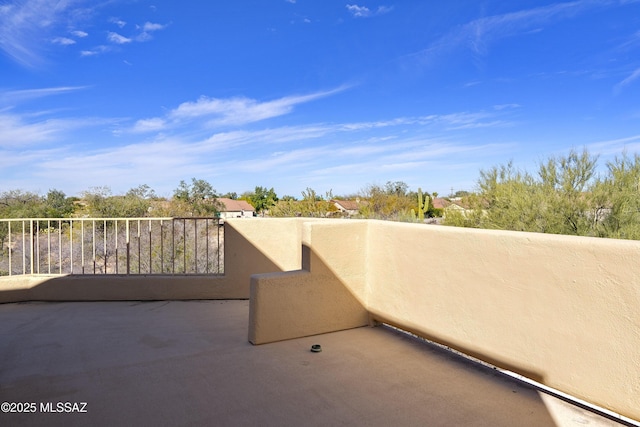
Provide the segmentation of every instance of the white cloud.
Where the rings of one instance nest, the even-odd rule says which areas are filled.
[[[112,49],[108,46],[102,45],[100,45],[88,50],[81,50],[80,55],[84,57],[88,57],[98,55],[107,52],[108,52]]]
[[[20,147],[37,146],[40,144],[58,141],[60,137],[68,132],[82,128],[104,124],[104,121],[97,120],[93,121],[88,119],[61,119],[53,118],[43,119],[39,118],[39,114],[27,115],[0,113],[0,147],[6,148],[11,147]]]
[[[76,43],[76,41],[72,39],[65,37],[56,37],[51,40],[52,43],[62,45],[72,45]]]
[[[146,22],[145,23],[142,27],[143,32],[151,32],[161,30],[167,27],[166,26],[166,25],[156,23]]]
[[[76,44],[76,39],[87,37],[89,33],[79,30],[68,30],[81,25],[86,25],[86,21],[93,17],[93,6],[82,5],[83,0],[17,0],[7,4],[0,4],[0,51],[4,52],[9,58],[25,67],[34,68],[46,65],[46,55],[47,51],[43,45],[42,40],[48,40],[53,44],[60,46],[68,46]],[[150,33],[166,28],[165,25],[147,22],[138,28],[139,34],[129,37],[124,36],[116,32],[108,32],[107,37],[109,42],[121,45],[136,41],[146,41],[151,39]],[[109,50],[102,45],[97,47],[80,51],[80,56],[94,56]],[[108,21],[119,28],[124,28],[128,24],[119,18],[112,18]],[[56,32],[66,31],[71,37],[64,37],[56,36]]]
[[[138,133],[146,132],[159,131],[165,128],[166,124],[164,120],[159,118],[151,118],[153,119],[138,120],[133,127],[132,131]]]
[[[155,131],[154,126],[165,128],[171,126],[176,127],[199,119],[203,127],[214,127],[246,124],[256,122],[290,113],[297,105],[335,94],[346,89],[346,85],[336,89],[307,95],[285,97],[271,101],[262,102],[244,97],[238,97],[222,99],[203,96],[194,102],[190,101],[183,103],[168,113],[166,118],[154,118],[141,120],[137,122],[132,131],[136,132]]]
[[[128,24],[124,21],[118,18],[113,17],[109,19],[110,24],[111,23],[113,23],[116,25],[120,28],[122,28]]]
[[[367,17],[371,15],[371,10],[364,6],[353,5],[347,4],[346,7],[355,17]]]
[[[240,191],[265,183],[289,194],[299,193],[295,186],[333,185],[337,182],[353,192],[384,174],[382,179],[405,179],[411,185],[420,185],[426,174],[459,164],[463,159],[468,164],[508,149],[504,144],[474,146],[473,133],[466,130],[475,126],[493,126],[509,111],[490,108],[486,111],[438,114],[365,122],[314,123],[291,126],[244,128],[245,124],[287,113],[299,105],[341,91],[342,87],[331,91],[284,97],[269,101],[241,98],[218,99],[206,98],[181,104],[162,117],[139,120],[126,132],[120,132],[116,138],[104,130],[113,129],[116,120],[103,120],[53,117],[51,112],[22,115],[0,110],[0,167],[8,174],[4,184],[13,182],[19,170],[29,166],[29,173],[20,175],[20,188],[36,188],[44,182],[73,195],[91,186],[110,184],[116,193],[125,191],[136,183],[147,183],[163,195],[181,180],[193,176],[211,181],[218,188],[226,186],[228,191]],[[26,99],[69,92],[81,88],[59,87],[0,93],[0,99]],[[238,124],[228,130],[213,130],[206,125],[215,120]],[[97,127],[99,132],[89,136],[93,144],[86,146],[87,135],[77,136],[91,127]],[[132,132],[144,132],[153,136],[142,139]],[[7,158],[14,159],[7,170],[3,167]]]
[[[124,44],[132,42],[132,39],[130,38],[125,37],[117,33],[113,32],[108,32],[107,36],[107,40],[113,43],[120,44]]]
[[[390,12],[392,9],[392,7],[380,6],[372,12],[369,8],[365,6],[361,6],[353,4],[347,4],[346,7],[349,12],[355,17],[361,18],[384,14]]]

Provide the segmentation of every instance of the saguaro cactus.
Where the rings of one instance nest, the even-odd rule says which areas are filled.
[[[418,188],[418,193],[417,197],[418,201],[417,215],[414,209],[411,210],[413,217],[418,219],[421,223],[424,221],[425,214],[429,208],[429,198],[428,194],[423,200],[423,196],[421,188]]]

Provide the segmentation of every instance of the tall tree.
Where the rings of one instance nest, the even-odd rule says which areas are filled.
[[[36,193],[20,190],[12,190],[0,193],[0,218],[31,218],[44,216],[44,202],[42,197]]]
[[[182,213],[191,216],[215,216],[219,211],[220,207],[217,198],[216,192],[212,185],[206,181],[201,179],[192,178],[191,184],[187,184],[184,180],[180,181],[179,187],[174,192],[173,198],[177,202]]]
[[[247,199],[256,210],[256,213],[260,213],[268,209],[274,205],[279,200],[275,192],[273,187],[269,189],[265,188],[267,187],[256,186],[253,193],[247,194]]]
[[[62,218],[71,216],[74,211],[74,204],[72,199],[67,197],[63,191],[53,189],[48,192],[44,202],[44,209],[45,217],[50,218]]]
[[[486,171],[481,171],[478,183],[479,193],[466,198],[473,211],[465,214],[452,212],[448,212],[444,224],[483,228],[579,235],[597,235],[591,218],[593,218],[594,204],[591,190],[596,182],[594,178],[597,159],[585,150],[581,153],[572,150],[567,156],[553,157],[540,164],[537,178],[529,173],[515,169],[511,162],[506,165],[495,166]]]
[[[626,152],[607,164],[608,173],[605,178],[599,181],[594,190],[595,209],[592,218],[593,222],[598,226],[598,235],[613,238],[640,240],[640,155],[636,154],[631,158]]]

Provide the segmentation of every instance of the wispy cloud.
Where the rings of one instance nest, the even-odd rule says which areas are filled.
[[[89,36],[87,32],[80,29],[78,24],[83,23],[91,16],[92,9],[81,5],[82,0],[9,0],[9,2],[0,5],[0,51],[16,62],[26,67],[35,68],[46,65],[46,52],[42,41],[47,40],[53,45],[68,47],[77,44],[77,40]],[[127,44],[133,41],[144,42],[152,39],[151,34],[165,28],[166,25],[149,22],[136,27],[132,35],[124,35],[119,32],[111,31],[107,33],[107,42],[119,45]],[[101,45],[88,49],[80,50],[80,56],[92,56],[111,51],[107,46]],[[112,18],[108,20],[120,30],[126,27],[127,23],[119,18]]]
[[[222,99],[217,98],[201,97],[196,101],[184,102],[168,113],[166,117],[138,120],[131,131],[137,132],[156,131],[167,127],[178,126],[184,123],[190,123],[194,120],[201,120],[204,126],[209,127],[240,125],[256,122],[290,113],[296,105],[312,101],[338,93],[346,89],[346,85],[336,89],[305,95],[284,97],[276,100],[260,102],[254,99],[243,97],[238,97]]]
[[[417,53],[417,57],[423,61],[428,63],[441,54],[463,47],[470,49],[475,55],[486,55],[491,43],[501,39],[528,32],[538,32],[540,28],[555,22],[573,17],[582,12],[617,4],[618,3],[611,0],[594,1],[590,0],[580,0],[576,1],[556,3],[544,6],[498,15],[489,16],[474,20],[455,28],[444,36],[436,40],[427,48]]]
[[[147,32],[151,32],[161,30],[166,28],[167,26],[162,24],[156,23],[146,22],[142,27],[142,31]]]
[[[72,39],[65,37],[56,37],[51,40],[52,43],[62,45],[72,45],[76,43],[76,41]]]
[[[640,151],[640,135],[632,135],[634,136],[596,142],[586,145],[586,147],[590,152],[605,156],[610,156],[615,154],[619,154],[625,151],[632,153],[635,152]]]
[[[38,114],[30,115],[10,114],[5,112],[0,114],[0,148],[7,148],[11,147],[15,148],[36,147],[43,143],[48,143],[58,141],[61,136],[68,132],[82,128],[105,124],[100,120],[93,121],[86,119],[65,119],[53,118],[41,119]]]
[[[625,87],[629,85],[636,80],[640,78],[640,68],[637,68],[627,77],[623,80],[617,84],[615,85],[614,90],[616,93],[620,93]]]
[[[108,52],[112,50],[109,46],[103,45],[99,45],[97,46],[96,46],[91,49],[82,50],[79,54],[84,57],[89,57],[99,55]]]
[[[67,14],[72,2],[62,2],[55,0],[26,0],[19,2],[11,2],[0,7],[0,50],[15,61],[27,67],[35,67],[43,63],[41,40],[49,38],[51,32],[55,30],[59,21]]]
[[[349,12],[356,18],[365,18],[384,14],[390,12],[393,7],[381,6],[373,10],[372,10],[367,7],[354,4],[347,4],[346,7]]]
[[[30,89],[7,91],[0,91],[0,105],[9,105],[30,100],[53,95],[58,95],[84,89],[87,87],[85,86],[64,86],[60,87],[56,87],[35,89]]]
[[[119,19],[121,18],[112,17],[110,19],[109,17],[109,22],[114,24],[118,26],[119,28],[123,28],[127,25],[126,21]]]
[[[152,33],[165,29],[169,25],[165,25],[157,23],[146,22],[144,25],[136,27],[140,30],[140,33],[135,37],[136,41],[143,42],[151,40],[153,38]]]
[[[107,40],[113,43],[118,44],[122,44],[131,43],[133,39],[125,37],[117,33],[113,32],[108,32],[107,35]]]
[[[259,128],[244,126],[250,123],[290,112],[298,105],[344,90],[339,88],[331,91],[289,96],[263,102],[246,98],[213,99],[207,98],[181,104],[162,117],[138,120],[132,130],[149,134],[143,139],[126,132],[111,138],[102,136],[102,141],[91,148],[77,146],[69,136],[96,125],[103,135],[116,124],[115,120],[98,120],[86,118],[55,118],[46,112],[27,115],[0,110],[0,157],[13,159],[6,167],[15,170],[29,165],[31,178],[20,183],[20,188],[35,182],[54,182],[66,191],[79,192],[91,186],[108,184],[117,192],[123,191],[138,183],[149,183],[162,194],[187,176],[198,176],[237,191],[267,182],[271,186],[291,188],[291,180],[302,179],[306,185],[334,185],[324,183],[345,181],[345,191],[354,191],[381,173],[400,179],[415,177],[418,183],[426,170],[439,170],[460,161],[466,156],[473,159],[506,150],[504,144],[475,146],[466,140],[472,127],[504,125],[507,108],[398,118],[368,122],[317,123]],[[15,91],[9,95],[17,99],[65,93],[76,88],[49,88],[29,91]],[[228,181],[226,177],[237,176],[239,171],[250,180],[260,176],[260,182]],[[209,127],[211,121],[231,124],[228,130]]]

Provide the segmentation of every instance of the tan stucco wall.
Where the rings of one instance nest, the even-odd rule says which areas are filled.
[[[295,219],[286,219],[269,221],[268,226],[263,218],[227,220],[225,226],[225,243],[224,250],[225,274],[221,276],[125,276],[121,275],[75,276],[44,275],[0,277],[0,303],[35,300],[50,301],[141,300],[206,299],[248,299],[250,294],[250,278],[252,274],[299,269],[301,264],[301,245],[302,222]]]
[[[374,221],[369,229],[372,273],[367,307],[373,315],[404,326],[419,333],[583,399],[628,415],[640,420],[640,276],[640,242],[539,234],[437,227],[418,228],[408,224],[383,224]]]
[[[353,256],[366,252],[366,223],[335,220],[302,222],[302,269],[297,271],[257,275],[252,276],[249,327],[249,339],[253,344],[258,344],[342,330],[367,325],[369,321],[367,312],[359,299],[362,295],[366,284],[366,270],[363,257]],[[322,233],[314,233],[315,225],[321,225]]]
[[[328,326],[332,312],[324,318],[287,313],[293,307],[312,306],[327,296],[314,290],[324,281],[320,274],[329,274],[331,283],[344,286],[375,320],[390,323],[502,367],[522,374],[549,386],[634,419],[640,419],[640,265],[640,242],[512,232],[467,229],[374,221],[344,221],[304,224],[303,239],[311,255],[309,264],[303,272],[254,276],[252,284],[261,290],[252,294],[252,310],[261,314],[253,332],[267,341],[285,338],[290,334],[307,335],[315,333],[319,323]],[[281,338],[269,331],[271,325],[281,334]],[[315,319],[312,325],[298,319]],[[314,262],[319,264],[319,272],[314,272]],[[295,302],[284,295],[295,295]]]

